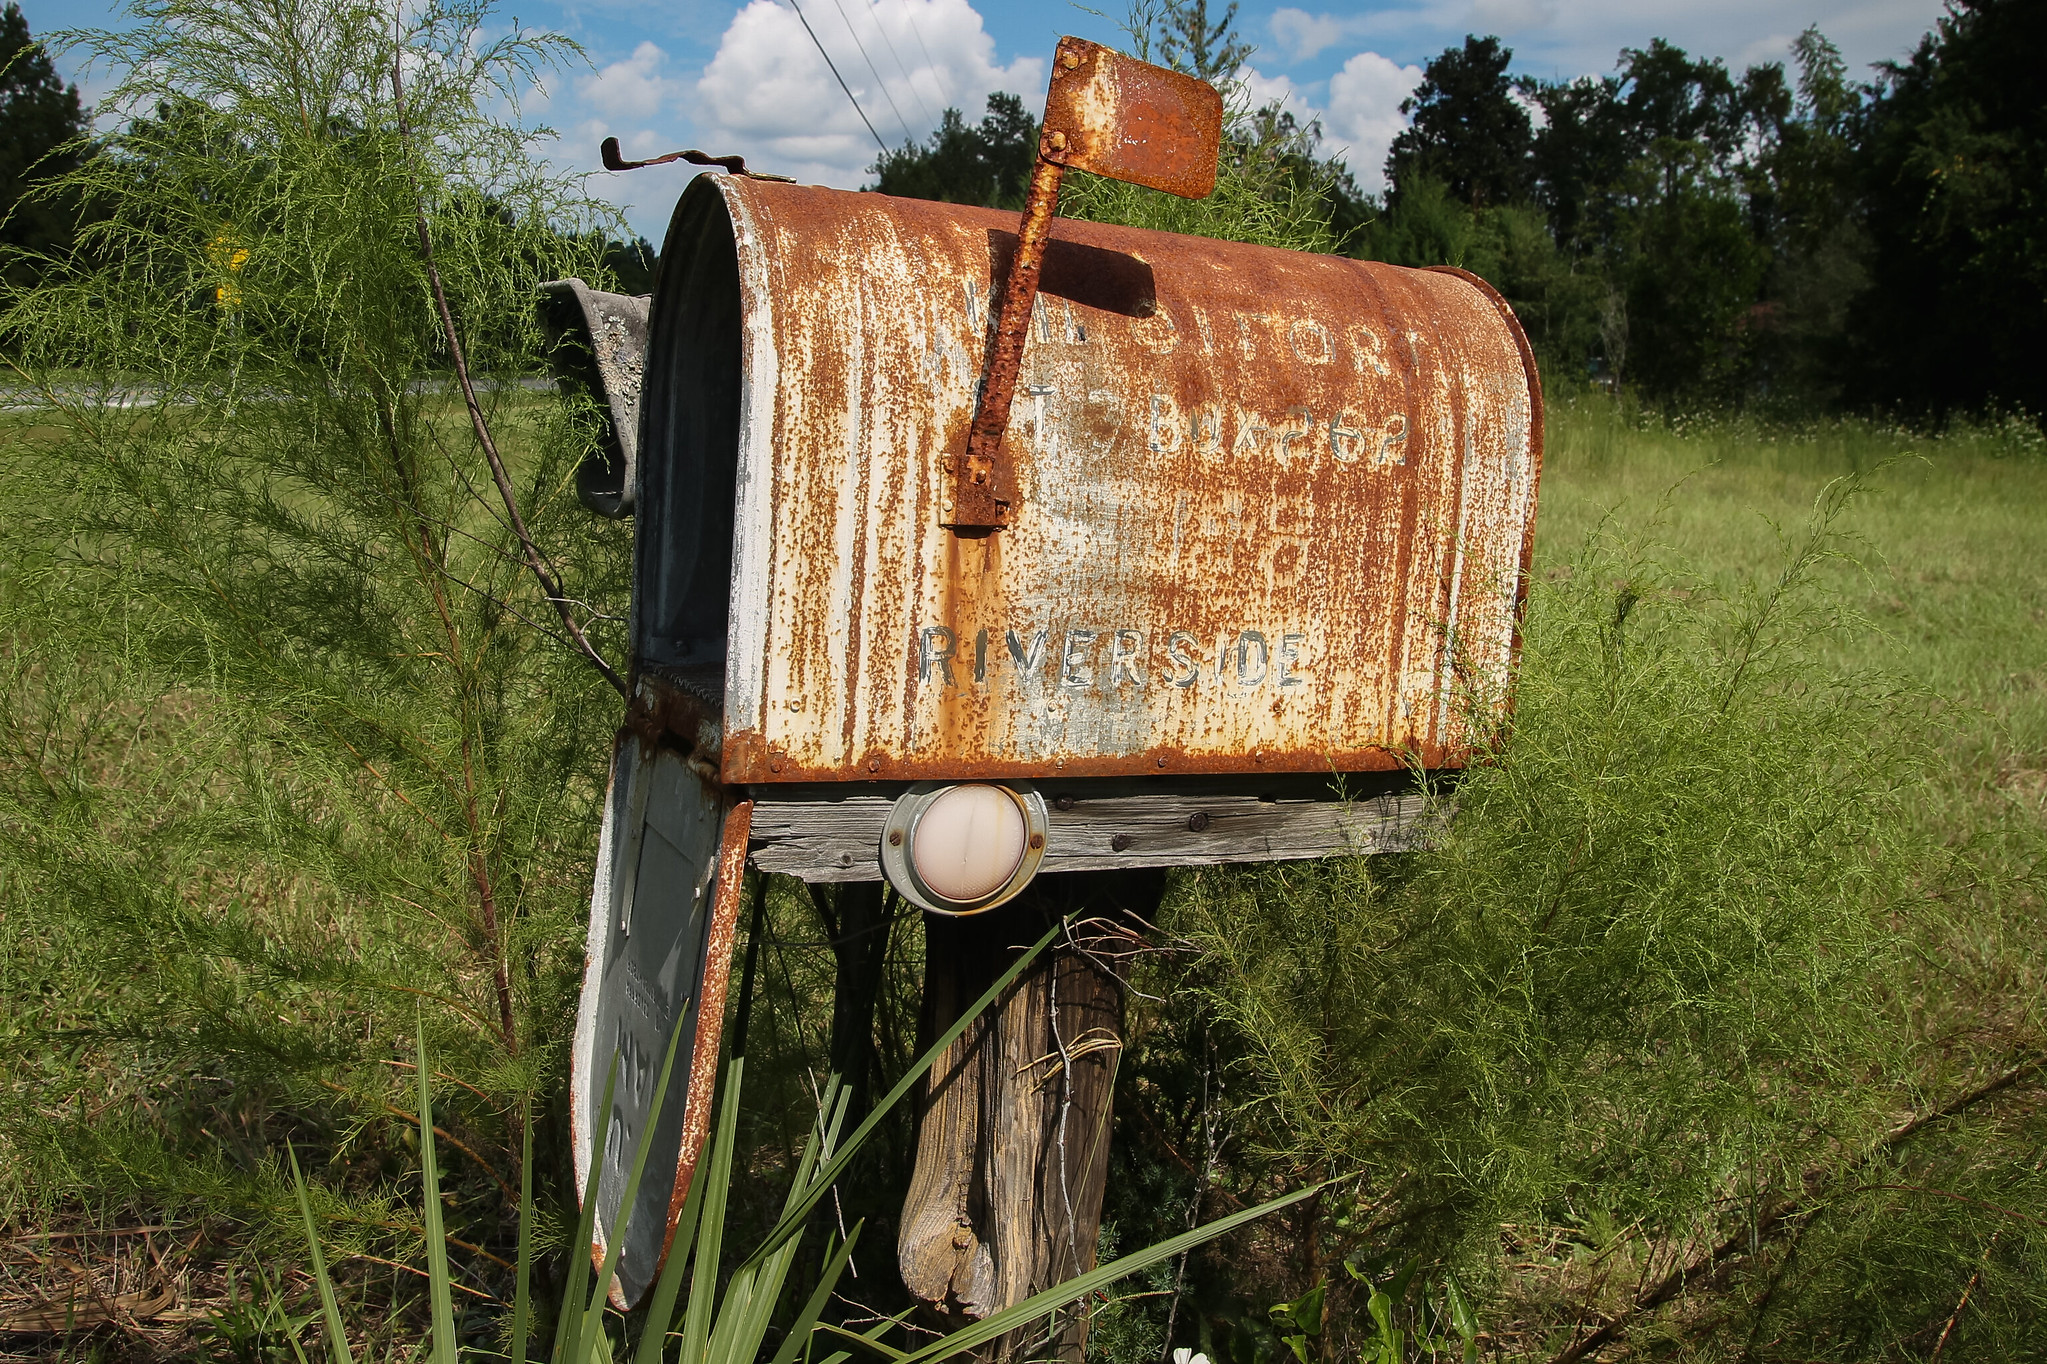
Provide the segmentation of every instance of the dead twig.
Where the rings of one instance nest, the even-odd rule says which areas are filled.
[[[1956,1116],[2038,1074],[2047,1064],[2047,1057],[2035,1057],[2007,1069],[1982,1084],[1896,1126],[1861,1155],[1836,1168],[1815,1167],[1802,1174],[1797,1192],[1771,1204],[1750,1226],[1744,1227],[1704,1254],[1673,1269],[1621,1311],[1608,1318],[1554,1357],[1552,1364],[1577,1364],[1612,1342],[1636,1322],[1692,1287],[1711,1287],[1726,1277],[1740,1262],[1767,1241],[1803,1225],[1818,1212],[1817,1196],[1828,1184],[1863,1167],[1932,1124]]]
[[[375,1263],[398,1269],[422,1278],[431,1278],[427,1271],[405,1264],[373,1255],[359,1252],[349,1257]],[[499,1298],[485,1291],[469,1286],[450,1276],[449,1283],[454,1288],[490,1302],[503,1302]]]
[[[415,224],[422,257],[446,343],[479,446],[484,452],[511,528],[519,542],[525,562],[578,649],[622,698],[630,694],[625,680],[595,648],[575,618],[559,576],[532,537],[524,521],[507,472],[478,399],[434,255],[431,231],[415,183]],[[401,142],[408,150],[411,145],[411,132],[405,111],[401,61],[395,54],[392,71],[394,99]]]
[[[1930,1364],[1938,1364],[1947,1343],[1982,1277],[1984,1265],[1980,1263],[1966,1285],[1954,1310],[1946,1322],[1930,1358]],[[2002,1233],[2001,1229],[1992,1238],[1984,1257],[1985,1265],[1993,1252]]]
[[[176,1304],[176,1292],[167,1286],[154,1292],[144,1290],[107,1296],[100,1294],[88,1280],[85,1286],[93,1301],[80,1304],[75,1295],[61,1307],[47,1300],[35,1306],[0,1315],[0,1333],[44,1334],[69,1332],[110,1323],[132,1329],[134,1323],[155,1318]]]
[[[474,1150],[437,1124],[432,1129],[435,1136],[467,1155],[498,1185],[510,1205],[516,1207],[518,1203],[517,1195],[489,1162],[485,1160]],[[402,1119],[417,1128],[420,1124],[417,1116],[388,1103],[382,1103],[382,1108],[387,1114]],[[335,1082],[323,1079],[318,1083],[334,1092],[355,1098],[346,1088]]]
[[[114,1237],[175,1231],[179,1228],[161,1225],[98,1229],[87,1231],[55,1232],[36,1231],[19,1233],[7,1239],[13,1241],[34,1240],[38,1241],[82,1239],[104,1237]]]

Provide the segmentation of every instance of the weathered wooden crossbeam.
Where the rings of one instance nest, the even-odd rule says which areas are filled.
[[[1432,846],[1445,824],[1444,800],[1403,774],[1386,777],[1350,777],[1341,782],[1312,777],[1188,779],[1170,786],[1158,779],[1038,783],[1047,800],[1048,820],[1044,873],[1299,859],[1420,850]],[[759,788],[753,816],[751,861],[758,868],[818,883],[881,880],[878,852],[885,822],[903,784],[875,783],[868,786],[810,784]]]

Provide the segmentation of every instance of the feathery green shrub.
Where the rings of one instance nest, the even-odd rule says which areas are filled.
[[[590,439],[581,414],[522,387],[538,349],[534,286],[563,274],[602,278],[596,245],[610,216],[538,157],[517,100],[572,48],[513,30],[467,0],[391,9],[354,0],[138,0],[125,31],[69,35],[70,47],[111,74],[98,153],[50,189],[91,205],[77,255],[44,263],[39,285],[0,297],[0,349],[36,425],[7,444],[0,818],[12,1035],[28,1049],[6,1100],[0,1206],[12,1220],[81,1215],[233,1219],[272,1237],[291,1226],[280,1163],[286,1136],[350,1217],[352,1249],[409,1259],[421,1230],[389,1196],[413,1134],[402,1098],[415,1016],[459,1084],[440,1113],[462,1206],[449,1216],[483,1268],[519,1179],[523,1097],[558,1087],[616,694],[568,636],[569,622],[615,657],[622,642],[629,532],[577,507],[570,478]],[[494,468],[467,412],[445,327],[452,321],[502,461]],[[566,589],[543,592],[527,560],[538,555]],[[75,1057],[32,1085],[38,1052]],[[104,1078],[124,1101],[94,1108]]]

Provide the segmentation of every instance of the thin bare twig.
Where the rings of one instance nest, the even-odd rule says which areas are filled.
[[[1938,1364],[1947,1345],[1994,1255],[2006,1228],[2000,1227],[1991,1237],[1955,1308],[1946,1322],[1930,1357],[1930,1364]],[[2032,1165],[2033,1173],[2037,1174],[2047,1161],[2046,1152]]]
[[[1191,1232],[1199,1223],[1200,1208],[1211,1177],[1219,1146],[1219,1140],[1211,1104],[1211,1082],[1213,1078],[1213,1048],[1204,1044],[1201,1113],[1205,1155],[1188,1209],[1187,1230]],[[1160,1364],[1170,1357],[1190,1249],[1179,1256],[1176,1266]]]
[[[1983,1209],[2005,1217],[2047,1227],[2047,1220],[2022,1213],[1982,1200],[1972,1198],[1949,1191],[1924,1186],[1889,1183],[1874,1183],[1856,1186],[1851,1192],[1880,1191],[1897,1191],[1918,1193]]]
[[[422,256],[444,335],[478,443],[487,459],[512,530],[519,541],[525,562],[577,647],[621,697],[629,695],[626,681],[595,648],[575,619],[560,578],[527,529],[505,467],[476,394],[434,254],[431,232],[414,178],[415,224]],[[400,141],[409,152],[412,140],[404,102],[401,56],[394,52],[392,78]]]
[[[444,335],[479,445],[484,452],[526,561],[571,637],[622,697],[627,691],[624,682],[589,642],[562,596],[561,582],[526,528],[502,460],[478,400],[433,252],[432,237],[418,180],[408,164],[407,177],[414,198],[416,232]],[[499,1009],[499,1027],[506,1049],[517,1052],[513,995],[496,901],[496,892],[479,832],[469,732],[465,730],[462,742],[467,813],[472,836],[467,863],[478,896],[484,934],[491,950],[491,968]],[[409,156],[413,140],[405,110],[402,76],[403,45],[394,43],[392,75],[394,106],[402,150]]]
[[[1984,1264],[1980,1264],[1966,1285],[1956,1306],[1944,1326],[1930,1358],[1930,1364],[1938,1364],[1946,1346],[1982,1277]],[[1985,1265],[2002,1235],[2002,1228],[1992,1238],[1984,1257]]]
[[[358,1252],[348,1257],[379,1264],[406,1272],[422,1278],[431,1278],[428,1272],[413,1266],[363,1252]],[[494,1295],[461,1282],[450,1277],[450,1287],[490,1302],[503,1302]]]
[[[484,1173],[498,1185],[510,1206],[518,1207],[518,1197],[509,1185],[480,1154],[436,1123],[432,1129],[434,1135],[471,1158]],[[388,1115],[396,1117],[418,1128],[420,1124],[418,1116],[384,1102],[381,1107]],[[320,1085],[334,1092],[349,1096],[349,1091],[339,1084],[328,1080],[320,1080]]]
[[[1695,1285],[1709,1286],[1721,1280],[1765,1241],[1806,1224],[1821,1208],[1816,1196],[1835,1178],[1863,1167],[1933,1123],[1951,1118],[2047,1070],[2047,1057],[2035,1057],[2007,1069],[1982,1084],[1892,1128],[1867,1151],[1833,1170],[1816,1167],[1804,1172],[1796,1192],[1771,1204],[1753,1223],[1690,1262],[1680,1265],[1628,1305],[1556,1355],[1553,1364],[1576,1364],[1617,1339],[1631,1325]]]

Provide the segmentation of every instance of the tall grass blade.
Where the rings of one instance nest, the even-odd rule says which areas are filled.
[[[306,1183],[296,1159],[294,1147],[287,1141],[287,1152],[293,1176],[296,1194],[309,1246],[314,1276],[321,1300],[325,1331],[333,1364],[354,1364],[311,1211]]]
[[[530,1095],[521,1095],[522,1144],[519,1219],[515,1277],[515,1294],[509,1354],[513,1364],[529,1364],[528,1334],[530,1321],[531,1236],[533,1221],[532,1182],[533,1142]]]
[[[890,1321],[865,1333],[857,1333],[846,1328],[829,1323],[821,1323],[815,1329],[857,1345],[862,1352],[890,1361],[907,1359],[909,1353],[883,1343],[878,1338],[881,1330],[898,1322]],[[840,1351],[828,1357],[827,1364],[852,1358],[851,1353]]]
[[[1305,1200],[1337,1180],[1327,1180],[1214,1221],[1125,1256],[1061,1283],[902,1357],[907,1364],[926,1364],[972,1350],[1124,1277],[1140,1271],[1283,1208]]]
[[[434,1364],[459,1364],[452,1308],[451,1280],[443,1222],[430,1095],[429,1062],[424,1040],[423,1021],[416,1021],[416,1053],[424,1209],[423,1220],[427,1247],[432,1325],[431,1358]]]
[[[714,1319],[704,1353],[705,1364],[729,1364],[748,1359],[745,1350],[747,1328],[757,1312],[760,1268],[739,1270],[732,1276]]]
[[[709,1171],[699,1247],[687,1306],[679,1364],[702,1364],[707,1346],[718,1279],[724,1217],[736,1141],[736,1126],[743,1082],[744,1056],[733,1056],[729,1061],[717,1128],[708,1156]]]
[[[797,1256],[800,1238],[792,1237],[762,1264],[749,1285],[752,1296],[751,1308],[733,1337],[733,1347],[722,1352],[714,1348],[712,1364],[750,1364],[758,1356],[788,1274]],[[818,1162],[833,1155],[852,1094],[835,1075],[827,1080],[817,1123],[813,1126],[785,1206],[793,1206],[815,1182]]]
[[[666,1260],[648,1303],[635,1364],[662,1364],[667,1339],[672,1329],[674,1308],[699,1225],[709,1162],[706,1153],[697,1160]]]
[[[573,1306],[582,1301],[591,1268],[589,1252],[595,1225],[597,1190],[605,1157],[610,1127],[608,1120],[599,1126],[593,1145],[590,1165],[575,1234],[570,1246],[568,1277],[561,1300],[562,1308],[557,1323],[556,1338],[550,1357],[553,1364],[564,1364],[581,1359],[579,1348],[584,1315]],[[619,1059],[614,1051],[607,1075],[599,1110],[603,1114],[610,1114]]]
[[[690,1015],[686,1006],[678,1014],[648,1110],[649,1118],[637,1147],[621,1198],[619,1219],[608,1235],[604,1262],[590,1295],[582,1336],[593,1343],[604,1335],[603,1316],[611,1283],[628,1231],[647,1157],[654,1144],[656,1120],[661,1113],[683,1027]]]
[[[770,1364],[791,1364],[809,1337],[830,1297],[859,1237],[864,1224],[856,1223],[844,1242],[829,1256],[817,1286],[791,1326],[785,1340],[773,1358]]]
[[[942,1054],[1028,967],[1066,928],[1063,919],[1018,958],[930,1047],[879,1102],[811,1182],[801,1198],[793,1199],[782,1217],[742,1267],[752,1267],[800,1231],[809,1214],[845,1170],[873,1130],[927,1072]]]

